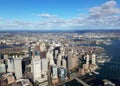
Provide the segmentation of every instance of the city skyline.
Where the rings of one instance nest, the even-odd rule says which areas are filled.
[[[94,0],[58,0],[54,0],[50,1],[48,0],[44,1],[40,0],[19,0],[21,1],[13,0],[1,0],[0,3],[0,30],[79,30],[92,29],[94,30],[101,29],[105,30],[110,29],[120,29],[119,27],[120,23],[120,1],[118,0],[98,0],[100,1]]]

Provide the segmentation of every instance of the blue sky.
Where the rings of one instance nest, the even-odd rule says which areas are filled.
[[[61,30],[84,29],[120,29],[119,24],[120,26],[120,0],[0,0],[0,30],[56,30],[60,29]]]

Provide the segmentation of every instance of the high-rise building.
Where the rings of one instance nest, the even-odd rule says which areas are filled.
[[[58,56],[57,62],[57,66],[60,67],[61,67],[61,63],[62,57],[60,53]]]
[[[22,76],[22,58],[16,58],[14,59],[15,69],[15,73],[16,79],[20,79]]]
[[[5,73],[6,71],[5,64],[0,64],[0,73]]]
[[[89,64],[89,55],[87,55],[86,58],[86,64],[90,65]]]
[[[95,66],[96,62],[96,55],[94,54],[92,54],[92,64],[94,64]]]
[[[62,66],[63,68],[67,68],[67,63],[65,59],[62,59]]]
[[[46,54],[46,58],[49,59],[50,59],[51,52],[50,54],[49,50]]]
[[[40,45],[40,51],[42,52],[46,51],[46,47],[44,42],[41,42]]]
[[[47,74],[48,70],[48,59],[47,58],[43,58],[41,59],[42,67],[42,74],[45,75]]]
[[[55,58],[57,61],[58,52],[59,54],[58,50],[55,50]]]
[[[53,79],[57,79],[58,77],[58,70],[57,66],[52,66],[52,77]]]
[[[78,66],[78,62],[76,54],[74,52],[73,57],[74,63],[74,67]]]
[[[68,53],[68,69],[70,70],[74,68],[74,63],[73,54],[70,50]]]
[[[53,58],[50,59],[50,64],[51,66],[55,64]]]
[[[4,59],[8,59],[8,55],[6,55],[8,54],[4,55]]]
[[[0,59],[4,59],[4,55],[0,54]]]
[[[66,79],[67,75],[67,70],[64,68],[58,68],[58,74],[60,81],[64,81]]]
[[[15,68],[14,59],[12,58],[8,58],[10,59],[7,59],[8,66],[7,71],[8,72],[15,72]]]
[[[54,62],[53,55],[53,51],[48,51],[47,56],[48,60],[49,58],[50,65],[54,65],[55,63]]]
[[[35,55],[36,56],[40,56],[40,51],[34,51]]]
[[[31,60],[32,58],[31,46],[29,46],[28,49],[28,55]]]
[[[22,73],[25,74],[26,68],[31,62],[32,61],[28,58],[23,58],[22,61]]]
[[[33,59],[32,63],[33,73],[33,77],[35,83],[36,79],[38,82],[41,78],[41,60],[39,60]]]

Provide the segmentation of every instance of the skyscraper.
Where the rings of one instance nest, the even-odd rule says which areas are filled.
[[[58,78],[58,70],[57,66],[52,66],[52,78],[54,79]]]
[[[15,71],[14,59],[13,58],[9,58],[8,60],[7,58],[8,65],[7,72],[15,72]]]
[[[64,68],[58,68],[58,74],[60,81],[64,81],[67,77],[67,70]]]
[[[78,62],[76,54],[74,52],[73,57],[74,63],[74,67],[78,66]]]
[[[65,59],[62,59],[62,67],[67,68],[67,63]]]
[[[57,66],[60,67],[61,67],[61,60],[62,58],[60,53],[58,56],[57,62]]]
[[[22,76],[22,58],[16,58],[14,59],[15,69],[15,73],[16,79],[20,79]]]
[[[87,55],[86,58],[86,64],[90,65],[89,64],[89,55]]]
[[[47,58],[43,58],[41,59],[42,67],[42,73],[43,75],[47,75],[48,69],[48,59]]]
[[[39,81],[41,78],[41,60],[37,60],[33,59],[32,64],[33,71],[33,75],[34,83],[37,79]]]
[[[32,58],[31,46],[28,46],[28,55],[31,60]]]
[[[96,62],[96,55],[94,54],[92,54],[92,64],[94,64],[95,66]]]
[[[48,58],[50,63],[50,65],[54,65],[55,64],[53,58],[53,51],[48,51],[46,54],[46,58]]]
[[[55,58],[57,61],[58,52],[59,54],[58,50],[55,50]]]
[[[70,50],[68,53],[68,69],[70,70],[74,68],[74,63],[73,54]]]
[[[5,64],[0,64],[0,73],[5,73],[6,71]]]
[[[44,42],[41,42],[40,45],[40,51],[42,52],[46,51],[46,47]]]

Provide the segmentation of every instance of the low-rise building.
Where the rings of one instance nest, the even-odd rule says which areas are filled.
[[[7,83],[10,84],[11,84],[15,82],[15,78],[12,73],[8,73],[1,76],[5,77],[7,79]]]
[[[18,79],[16,82],[16,86],[33,86],[29,80],[30,79]]]

